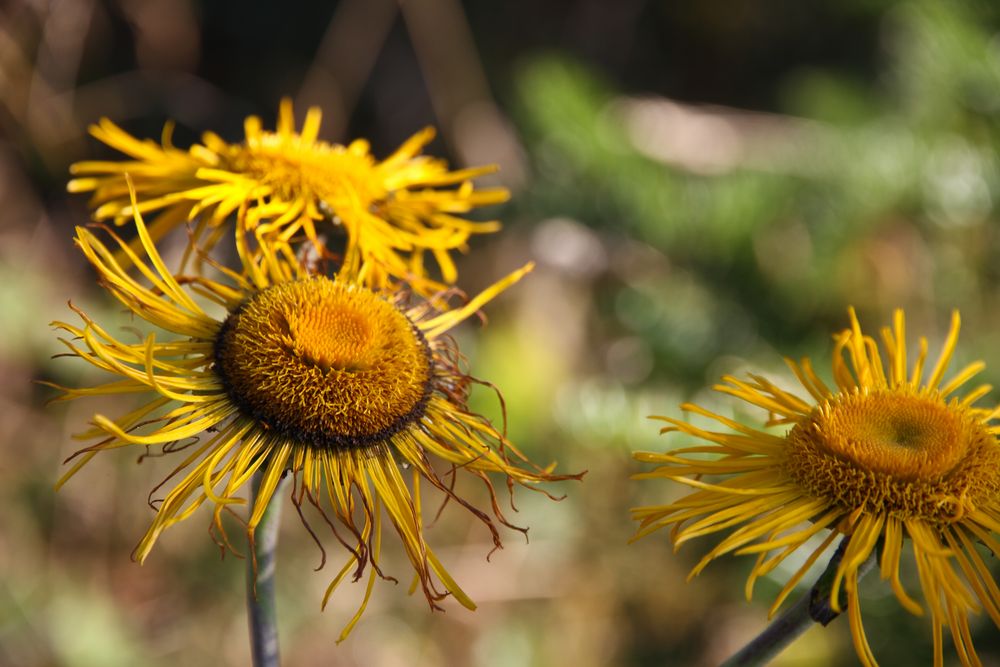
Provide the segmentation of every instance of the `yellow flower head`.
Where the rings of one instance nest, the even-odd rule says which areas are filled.
[[[925,377],[926,339],[920,339],[920,352],[912,368],[908,368],[903,311],[895,311],[894,326],[881,331],[886,356],[884,365],[875,340],[864,335],[852,308],[851,327],[836,335],[833,368],[836,389],[830,389],[813,371],[809,360],[786,360],[811,400],[801,398],[754,374],[748,382],[727,376],[715,389],[770,412],[769,426],[790,425],[784,436],[752,428],[692,404],[681,405],[684,410],[715,420],[730,431],[709,431],[677,419],[658,417],[670,424],[662,431],[679,431],[706,442],[667,453],[636,453],[636,459],[661,465],[637,478],[667,478],[695,488],[694,492],[669,505],[637,508],[632,512],[641,523],[637,538],[669,525],[675,546],[700,536],[735,528],[694,567],[693,577],[713,559],[727,553],[759,555],[745,588],[749,600],[756,578],[769,573],[812,538],[830,530],[780,592],[771,609],[772,615],[839,535],[847,536],[845,548],[834,575],[831,603],[837,612],[844,591],[855,648],[864,665],[876,664],[861,624],[858,590],[858,569],[876,551],[881,571],[902,606],[916,615],[930,614],[936,665],[943,664],[942,630],[947,625],[962,664],[979,664],[971,640],[967,614],[983,609],[1000,627],[1000,592],[979,546],[1000,554],[1000,449],[995,422],[1000,409],[973,407],[992,387],[983,384],[961,396],[956,392],[985,366],[982,362],[971,363],[945,382],[945,374],[957,340],[960,320],[956,311],[940,358]],[[913,598],[898,576],[904,544],[908,544],[918,572],[922,601]]]
[[[341,276],[307,275],[294,260],[264,247],[254,260],[243,242],[238,245],[245,274],[229,273],[226,283],[195,276],[174,276],[167,271],[139,215],[135,215],[143,257],[112,233],[119,248],[151,286],[142,284],[89,229],[77,228],[77,243],[97,271],[103,285],[134,314],[168,335],[152,332],[141,342],[123,342],[81,311],[82,324],[53,323],[73,337],[63,341],[72,354],[118,378],[97,387],[63,390],[62,399],[111,394],[135,394],[146,398],[139,408],[118,417],[94,416],[91,429],[76,437],[95,442],[75,454],[76,463],[59,481],[60,486],[100,451],[132,446],[155,446],[183,458],[166,479],[174,481],[133,556],[144,561],[162,530],[192,515],[204,502],[214,506],[212,533],[221,547],[230,545],[221,517],[231,506],[246,502],[237,495],[253,474],[262,471],[259,495],[246,524],[250,540],[283,474],[292,472],[292,500],[301,512],[306,503],[318,511],[351,555],[330,585],[323,603],[347,574],[359,580],[370,565],[365,600],[341,637],[353,627],[367,603],[379,569],[383,511],[401,540],[431,607],[449,594],[469,609],[475,607],[424,541],[420,485],[428,484],[465,507],[486,524],[498,548],[501,540],[493,518],[456,494],[453,477],[466,472],[482,481],[490,492],[495,521],[513,528],[501,512],[488,473],[498,473],[512,486],[568,479],[547,469],[519,467],[516,460],[526,460],[486,418],[468,411],[467,400],[473,380],[459,368],[460,354],[447,332],[528,272],[530,265],[514,272],[462,306],[442,313],[427,303],[406,307],[403,295],[376,292]],[[223,314],[210,315],[208,304]]]
[[[124,224],[133,218],[125,174],[135,183],[139,213],[159,212],[149,229],[154,242],[175,225],[196,220],[195,237],[208,232],[206,246],[213,244],[224,230],[223,223],[243,208],[247,229],[274,242],[285,242],[302,232],[323,252],[328,252],[320,237],[341,228],[346,235],[343,261],[355,271],[368,264],[368,285],[382,288],[397,278],[405,279],[419,292],[426,294],[441,288],[441,283],[429,277],[424,265],[425,253],[430,252],[438,263],[444,283],[453,284],[458,276],[449,251],[464,250],[470,235],[498,231],[498,222],[473,222],[459,217],[476,207],[504,202],[509,194],[502,188],[475,190],[471,179],[496,170],[491,166],[449,172],[447,162],[418,154],[435,134],[430,127],[416,134],[384,161],[375,161],[365,140],[356,140],[344,146],[317,140],[321,117],[319,108],[310,108],[301,131],[296,131],[291,101],[285,98],[280,105],[277,131],[265,131],[259,118],[252,116],[245,120],[245,140],[231,145],[210,131],[186,151],[171,144],[172,124],[165,127],[161,143],[136,139],[105,118],[90,129],[96,138],[133,159],[126,161],[92,161],[75,163],[70,170],[76,177],[67,184],[70,192],[93,192],[94,218]]]

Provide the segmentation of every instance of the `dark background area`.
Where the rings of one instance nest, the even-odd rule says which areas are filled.
[[[138,136],[158,139],[165,120],[177,120],[174,142],[184,148],[208,129],[239,142],[245,116],[258,113],[272,129],[280,98],[293,97],[300,120],[309,105],[323,107],[322,139],[341,142],[365,136],[381,158],[425,124],[441,130],[428,152],[448,157],[455,167],[497,163],[513,201],[483,214],[506,222],[500,235],[476,238],[459,264],[462,286],[471,293],[531,258],[538,271],[489,308],[490,325],[461,335],[475,374],[499,384],[507,400],[512,438],[535,459],[590,473],[559,504],[521,493],[518,520],[532,527],[530,545],[513,532],[488,564],[489,536],[463,512],[449,511],[428,533],[441,558],[481,608],[430,614],[422,598],[406,596],[407,564],[390,539],[387,569],[405,583],[377,587],[369,610],[346,643],[333,644],[362,592],[349,585],[322,614],[318,604],[334,569],[313,572],[319,556],[293,515],[285,517],[278,570],[282,644],[287,665],[714,665],[764,628],[768,603],[797,565],[794,559],[759,584],[753,604],[742,598],[752,557],[720,559],[689,584],[685,573],[714,542],[711,537],[673,552],[664,533],[630,545],[629,507],[677,499],[683,488],[628,479],[641,469],[629,452],[682,445],[681,436],[659,437],[647,414],[678,415],[685,399],[758,426],[765,419],[708,390],[719,374],[761,371],[793,388],[781,356],[809,355],[828,379],[830,340],[853,303],[870,332],[889,321],[893,307],[906,307],[912,345],[920,333],[939,346],[953,308],[962,309],[963,333],[956,361],[986,360],[986,381],[1000,381],[997,203],[1000,192],[1000,10],[989,2],[653,2],[458,2],[454,0],[313,2],[17,1],[0,6],[0,377],[0,665],[247,664],[241,561],[217,558],[201,514],[171,530],[141,568],[127,557],[152,517],[144,499],[170,465],[123,452],[98,458],[56,495],[51,488],[87,419],[95,412],[122,409],[114,400],[43,406],[52,393],[33,379],[79,385],[100,380],[81,365],[50,357],[60,350],[46,323],[69,317],[68,298],[109,322],[120,316],[72,245],[73,227],[87,220],[86,200],[64,193],[71,162],[116,155],[87,136],[87,126],[106,116]],[[875,574],[864,580],[862,607],[869,639],[883,665],[931,662],[929,622],[905,613]],[[775,664],[857,664],[844,618],[812,629]],[[982,660],[1000,665],[1000,638],[988,617],[972,623]],[[497,414],[485,391],[476,407]]]

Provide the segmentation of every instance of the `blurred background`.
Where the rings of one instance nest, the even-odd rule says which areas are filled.
[[[689,584],[685,574],[714,540],[691,543],[674,556],[663,533],[630,545],[629,507],[675,500],[684,490],[664,482],[628,480],[641,469],[629,452],[680,446],[684,438],[658,436],[651,414],[679,415],[678,404],[689,399],[757,425],[765,418],[707,390],[721,373],[759,370],[792,384],[781,357],[811,355],[828,378],[830,339],[854,304],[869,330],[888,322],[894,306],[906,307],[910,330],[940,344],[953,307],[964,316],[958,361],[987,360],[986,382],[1000,383],[1000,237],[996,220],[1000,195],[1000,9],[993,2],[799,2],[792,0],[461,2],[454,0],[251,3],[232,0],[16,0],[0,5],[0,370],[0,595],[0,666],[247,665],[242,561],[220,557],[206,534],[205,512],[167,532],[143,567],[128,555],[152,518],[145,497],[170,465],[126,450],[99,457],[57,494],[51,489],[74,445],[70,438],[96,410],[124,411],[115,400],[43,406],[54,392],[32,380],[78,385],[100,380],[77,362],[50,359],[59,350],[47,322],[69,317],[68,298],[109,322],[121,317],[71,244],[73,226],[87,221],[86,200],[64,193],[70,162],[116,155],[87,136],[87,126],[105,115],[137,136],[157,139],[167,118],[178,121],[175,144],[185,147],[207,129],[239,142],[245,115],[260,114],[272,128],[280,97],[292,96],[300,119],[308,105],[322,106],[327,141],[367,137],[380,158],[425,124],[441,129],[429,151],[461,166],[499,162],[512,203],[482,214],[505,221],[502,234],[474,239],[459,268],[463,287],[472,293],[530,258],[539,270],[489,308],[490,326],[461,333],[474,374],[499,384],[506,396],[511,437],[536,460],[588,473],[583,483],[559,485],[562,503],[520,492],[517,521],[531,528],[529,545],[514,531],[488,564],[489,534],[469,515],[452,506],[429,532],[430,543],[481,608],[430,614],[424,600],[388,583],[377,587],[368,611],[347,642],[333,643],[360,598],[362,585],[346,586],[321,614],[321,596],[336,566],[314,573],[320,555],[291,511],[284,516],[278,574],[281,645],[286,665],[402,666],[709,665],[717,663],[765,627],[767,606],[795,563],[759,584],[753,604],[742,597],[752,557],[722,558]],[[874,574],[866,581],[862,606],[869,639],[883,665],[931,662],[928,622],[905,613]],[[809,630],[776,665],[856,665],[845,618]],[[1000,666],[1000,634],[987,618],[974,618],[976,645],[986,663]],[[388,572],[407,582],[409,570],[395,541],[387,539]],[[496,402],[487,392],[475,396],[476,408],[497,416]]]

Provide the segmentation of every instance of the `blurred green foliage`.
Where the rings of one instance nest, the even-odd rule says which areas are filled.
[[[1000,44],[997,8],[987,3],[915,2],[868,8],[880,34],[877,71],[854,72],[816,67],[799,68],[774,84],[780,102],[765,115],[699,105],[662,105],[646,92],[627,92],[601,72],[563,53],[552,52],[525,63],[517,79],[517,116],[532,153],[535,177],[529,195],[520,201],[526,220],[567,216],[593,230],[611,247],[627,242],[647,245],[660,256],[658,271],[611,265],[593,284],[594,319],[605,336],[633,335],[656,357],[649,374],[630,394],[677,387],[689,396],[714,381],[720,371],[762,366],[781,377],[780,355],[811,355],[822,373],[828,373],[829,335],[844,326],[846,306],[854,304],[871,329],[886,323],[893,307],[906,307],[913,331],[925,331],[938,341],[950,310],[959,307],[967,324],[958,353],[965,359],[986,358],[988,380],[1000,381],[1000,362],[989,332],[999,325],[997,203],[1000,199],[1000,165],[997,158],[1000,124]],[[930,636],[872,578],[864,605],[866,625],[877,655],[888,664],[900,664],[930,653]],[[663,115],[661,122],[686,122],[694,134],[705,116],[716,123],[721,143],[734,131],[739,146],[729,163],[705,169],[675,136],[659,137],[657,124],[643,123],[636,110]],[[988,618],[980,626],[977,644],[983,655],[996,655],[1000,642]],[[620,421],[617,433],[606,434],[609,444],[632,428]],[[709,397],[726,415],[735,406]],[[656,664],[668,656],[654,653],[643,664]],[[677,415],[675,407],[661,404],[658,411]],[[761,415],[742,415],[757,425]],[[757,593],[764,601],[776,588]],[[849,652],[838,660],[853,664]]]
[[[863,255],[883,235],[906,232],[931,260],[931,276],[898,288],[901,303],[935,301],[963,306],[982,289],[995,290],[995,275],[986,268],[963,289],[946,278],[967,260],[948,257],[947,249],[996,242],[989,224],[998,192],[996,95],[1000,95],[1000,46],[973,11],[956,4],[927,3],[899,6],[885,18],[886,58],[868,86],[821,70],[797,73],[788,86],[789,109],[778,109],[823,123],[808,126],[808,143],[793,147],[766,171],[737,164],[722,174],[704,176],[648,158],[637,144],[645,138],[630,137],[614,104],[622,93],[590,69],[556,54],[530,62],[519,77],[519,116],[534,152],[538,175],[529,204],[536,215],[568,215],[611,234],[628,234],[661,250],[668,259],[694,271],[714,295],[733,298],[754,315],[752,326],[783,330],[819,318],[839,320],[845,303],[877,308],[884,288]],[[928,281],[937,287],[932,293],[921,289]]]

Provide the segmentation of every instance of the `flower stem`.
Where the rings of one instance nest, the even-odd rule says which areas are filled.
[[[721,667],[743,667],[765,665],[816,622],[826,625],[839,615],[830,605],[831,587],[838,566],[843,556],[849,537],[844,537],[826,568],[814,586],[778,617],[758,636],[723,663]],[[875,550],[858,569],[859,580],[875,565]],[[845,606],[843,590],[841,592],[841,609]]]
[[[247,567],[246,586],[248,619],[253,667],[276,667],[280,666],[274,581],[280,512],[279,494],[284,484],[284,479],[278,486],[256,529],[254,539],[249,542],[250,556],[246,559]],[[252,478],[252,507],[257,501],[259,488],[263,475],[259,470]]]

